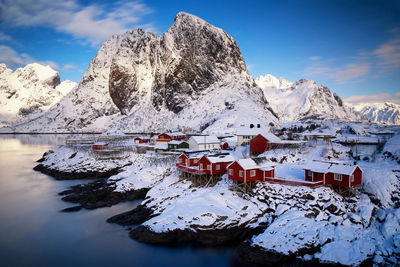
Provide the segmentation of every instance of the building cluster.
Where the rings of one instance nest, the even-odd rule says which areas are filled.
[[[350,188],[361,184],[362,178],[362,171],[359,166],[325,162],[310,162],[304,169],[304,180],[291,180],[284,177],[276,177],[276,166],[267,161],[265,157],[256,157],[267,151],[283,148],[299,148],[308,142],[309,138],[302,140],[284,140],[257,125],[250,124],[250,127],[239,128],[235,136],[228,136],[192,135],[182,132],[166,132],[151,136],[127,136],[123,135],[109,136],[104,136],[96,141],[85,138],[67,140],[67,144],[76,146],[89,147],[100,159],[120,156],[120,151],[126,151],[129,146],[127,140],[133,140],[134,150],[138,153],[144,153],[148,150],[162,151],[170,153],[180,153],[176,166],[182,174],[193,179],[210,177],[214,179],[226,174],[229,180],[245,184],[260,181],[293,185],[300,185],[312,187],[330,185]],[[237,146],[248,146],[248,158],[236,160],[231,154],[229,150],[233,150]]]
[[[220,177],[224,174],[227,174],[228,179],[234,181],[241,183],[249,183],[257,181],[269,182],[282,184],[304,186],[315,187],[325,185],[330,185],[350,188],[361,184],[362,180],[362,169],[357,165],[349,165],[330,162],[311,162],[304,169],[304,181],[286,179],[283,177],[275,177],[275,165],[271,165],[265,157],[247,158],[236,160],[228,153],[221,153],[211,154],[206,151],[183,152],[178,158],[176,165],[179,170],[184,173],[193,177],[200,176],[215,176]]]

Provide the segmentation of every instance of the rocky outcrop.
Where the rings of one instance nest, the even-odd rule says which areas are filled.
[[[154,213],[153,210],[150,209],[143,205],[138,205],[137,207],[130,211],[119,214],[114,216],[107,219],[107,222],[112,223],[114,223],[122,225],[134,225],[142,223],[152,218]]]
[[[106,180],[102,179],[102,180],[92,182],[87,184],[83,184],[72,186],[69,189],[59,193],[60,196],[63,196],[62,200],[71,203],[78,204],[80,205],[65,209],[62,211],[76,211],[82,208],[89,209],[93,209],[103,207],[109,207],[113,205],[117,204],[123,201],[129,201],[137,199],[144,198],[149,189],[145,188],[138,190],[134,190],[123,192],[115,192],[115,183],[111,183]]]
[[[250,237],[255,234],[260,233],[264,227],[260,226],[256,228],[249,228],[242,226],[234,226],[226,228],[218,229],[200,230],[202,229],[175,229],[171,231],[158,233],[153,231],[145,226],[141,225],[133,229],[130,233],[130,237],[140,242],[152,244],[181,244],[188,243],[204,245],[225,245],[238,243]]]

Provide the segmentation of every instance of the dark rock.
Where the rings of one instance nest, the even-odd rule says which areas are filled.
[[[149,189],[134,190],[123,193],[118,192],[114,192],[115,187],[115,183],[109,183],[105,180],[101,180],[93,182],[87,184],[79,185],[72,186],[71,189],[60,192],[59,195],[66,195],[61,199],[64,201],[74,203],[79,203],[81,208],[89,209],[93,209],[107,206],[111,206],[123,201],[127,201],[137,199],[144,198]],[[63,211],[75,211],[76,206]]]
[[[147,227],[142,225],[137,227],[130,232],[130,237],[140,242],[155,244],[177,244],[192,243],[204,245],[225,245],[238,243],[252,236],[252,235],[262,233],[260,232],[266,228],[264,226],[256,228],[248,228],[244,226],[231,226],[227,228],[217,229],[203,229],[199,228],[195,229],[175,229],[171,231],[160,233],[154,232]]]
[[[308,254],[306,251],[309,251],[311,255],[316,252],[319,248],[310,248],[295,254],[291,254],[287,255],[270,250],[266,250],[258,246],[251,246],[249,242],[245,242],[240,245],[236,251],[236,255],[244,261],[253,263],[259,266],[302,266],[306,267],[323,266],[344,266],[339,264],[323,263],[315,259],[308,261],[304,261],[296,256]]]
[[[315,197],[308,193],[303,195],[299,198],[303,199],[310,200],[315,200]]]
[[[63,209],[63,210],[60,211],[64,212],[73,212],[78,211],[82,209],[82,206],[78,205],[79,206],[75,206]]]
[[[142,223],[154,217],[153,212],[152,210],[142,205],[138,205],[136,208],[130,211],[119,214],[114,216],[107,219],[107,222],[112,223],[114,223],[122,225],[133,225]]]
[[[328,210],[331,214],[335,214],[335,212],[336,212],[338,208],[333,204],[331,204],[325,209]]]

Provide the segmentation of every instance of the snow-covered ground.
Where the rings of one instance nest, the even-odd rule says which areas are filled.
[[[381,154],[372,162],[358,161],[364,172],[362,188],[358,190],[354,196],[346,197],[325,186],[314,188],[257,182],[253,189],[245,193],[232,186],[225,175],[215,186],[197,187],[191,181],[180,177],[174,164],[174,157],[154,154],[133,154],[126,159],[132,164],[122,168],[120,173],[111,177],[109,181],[117,185],[115,191],[124,192],[146,188],[150,188],[142,205],[152,211],[154,216],[142,224],[154,233],[166,233],[176,230],[194,232],[211,230],[248,229],[263,227],[265,231],[250,238],[250,245],[263,250],[289,255],[294,255],[303,260],[317,260],[324,262],[357,265],[369,259],[376,264],[395,265],[399,264],[400,244],[400,197],[399,166],[397,162]],[[304,179],[303,166],[313,160],[326,160],[347,163],[353,162],[348,148],[341,145],[320,140],[297,149],[279,149],[261,154],[276,165],[276,176],[297,180]],[[63,170],[85,169],[115,166],[116,162],[108,161],[97,163],[88,157],[90,153],[81,151],[71,158],[73,149],[63,147],[47,156],[45,163],[49,166],[57,166]],[[240,147],[231,154],[236,159],[246,156],[248,148]],[[395,152],[398,135],[386,144],[385,150]]]

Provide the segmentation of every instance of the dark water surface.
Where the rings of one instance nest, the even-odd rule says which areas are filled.
[[[63,143],[66,136],[58,135],[0,135],[0,266],[229,266],[233,264],[232,259],[233,251],[229,248],[211,248],[184,246],[178,247],[153,246],[137,242],[129,238],[128,231],[119,225],[109,224],[105,221],[108,217],[134,208],[141,201],[125,202],[110,208],[103,208],[90,211],[84,210],[72,213],[62,213],[61,210],[72,205],[61,201],[57,193],[65,190],[68,186],[88,181],[58,181],[48,176],[32,170],[36,162],[45,151]]]

